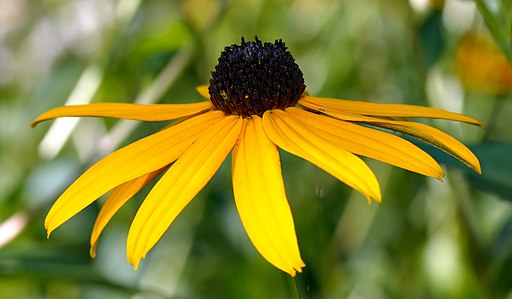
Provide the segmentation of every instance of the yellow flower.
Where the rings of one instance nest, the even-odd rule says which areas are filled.
[[[382,104],[314,97],[306,94],[302,72],[281,40],[264,44],[256,38],[254,42],[243,42],[224,48],[208,86],[201,86],[197,90],[207,101],[190,104],[172,104],[142,105],[118,103],[99,103],[86,105],[58,107],[39,116],[32,125],[52,118],[85,116],[108,117],[147,121],[181,120],[166,128],[116,151],[99,161],[78,178],[59,198],[48,213],[45,224],[48,234],[106,193],[111,191],[100,211],[91,234],[91,256],[95,257],[95,250],[100,234],[110,219],[127,200],[158,176],[163,173],[136,213],[128,233],[127,246],[128,261],[137,267],[140,261],[158,241],[183,209],[207,183],[232,150],[232,181],[236,206],[245,229],[251,241],[262,256],[273,265],[293,276],[305,266],[301,259],[292,216],[285,192],[281,169],[278,147],[316,165],[364,195],[369,200],[382,201],[379,184],[373,172],[357,155],[365,156],[424,175],[440,179],[444,174],[438,163],[429,155],[408,141],[397,136],[374,128],[379,127],[410,135],[425,141],[452,155],[480,173],[479,161],[467,147],[452,137],[430,126],[407,120],[412,117],[447,119],[481,125],[477,120],[463,115],[433,108],[396,104]]]
[[[494,94],[499,94],[504,95],[512,91],[512,66],[505,56],[491,38],[487,35],[474,33],[470,33],[462,37],[457,47],[456,56],[456,69],[461,80],[465,88],[472,91],[479,91]]]

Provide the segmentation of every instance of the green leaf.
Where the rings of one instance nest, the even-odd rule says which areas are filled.
[[[471,147],[471,149],[480,160],[482,167],[482,175],[468,173],[467,176],[472,186],[500,195],[503,199],[512,200],[512,159],[510,159],[512,151],[512,143],[492,142],[485,142]]]
[[[296,283],[295,278],[290,276],[288,273],[282,272],[281,273],[284,281],[285,287],[286,298],[289,299],[300,299],[300,298]]]
[[[432,67],[438,60],[441,56],[445,47],[445,42],[442,31],[442,16],[441,12],[437,11],[433,11],[424,21],[419,28],[419,36],[423,50],[425,61],[428,68]]]
[[[468,146],[473,153],[477,156],[481,164],[482,174],[480,175],[475,172],[456,159],[438,149],[420,142],[407,138],[412,142],[430,154],[435,160],[449,168],[457,168],[465,172],[465,176],[472,187],[498,195],[502,198],[507,200],[512,201],[512,159],[510,158],[512,153],[512,143],[498,142],[486,142],[471,146]]]
[[[510,6],[511,8],[510,0],[501,0],[496,14],[492,12],[485,0],[474,0],[478,9],[494,39],[501,49],[511,64],[512,62],[512,16]]]

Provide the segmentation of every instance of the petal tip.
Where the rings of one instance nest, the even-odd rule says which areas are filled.
[[[436,175],[432,176],[433,177],[442,182],[443,182],[444,176],[445,178],[445,174],[444,170],[441,169],[440,173]]]
[[[91,246],[90,250],[89,254],[90,253],[91,258],[94,258],[92,259],[96,258],[96,244],[95,244]]]
[[[293,266],[288,270],[284,271],[287,273],[291,276],[294,277],[296,277],[297,273],[302,273],[302,268],[306,266],[302,260],[299,261],[301,262]]]
[[[54,230],[56,228],[52,226],[51,227],[49,223],[45,222],[45,228],[47,231],[46,235],[47,239],[49,239],[51,235],[51,234]]]
[[[196,91],[203,97],[207,99],[210,99],[208,87],[208,85],[201,85],[196,87]]]
[[[469,165],[471,169],[473,169],[477,174],[481,175],[482,173],[482,171],[480,163],[477,158],[474,162]]]
[[[374,199],[377,203],[381,203],[382,201],[382,197],[380,192],[380,188],[379,190],[377,190],[374,194],[370,196],[369,200]]]
[[[136,261],[138,262],[133,263],[134,269],[136,272],[138,270],[140,262],[140,260]]]

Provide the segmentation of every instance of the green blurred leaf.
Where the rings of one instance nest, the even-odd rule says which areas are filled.
[[[494,263],[495,268],[494,273],[496,279],[492,287],[494,298],[504,298],[509,290],[510,285],[512,285],[512,219],[509,219],[503,226],[497,235],[491,248],[490,255],[495,258]]]
[[[441,55],[445,47],[445,42],[444,38],[442,34],[442,16],[441,12],[437,11],[433,11],[425,20],[421,25],[419,29],[419,35],[421,42],[425,59],[425,62],[428,68],[432,67],[437,61]]]
[[[161,51],[153,54],[147,57],[142,63],[141,69],[143,74],[148,77],[152,79],[157,76],[175,55],[177,51]]]
[[[512,143],[498,142],[486,142],[471,146],[468,146],[471,150],[478,158],[481,164],[482,172],[480,176],[458,160],[436,148],[417,141],[410,138],[406,138],[410,141],[427,152],[440,163],[451,168],[457,168],[465,172],[465,175],[472,187],[496,194],[505,199],[512,201],[512,159],[510,159],[512,151]]]
[[[499,195],[508,200],[512,200],[512,160],[510,156],[512,152],[512,143],[490,142],[487,142],[470,147],[471,149],[480,160],[482,167],[482,175],[468,173],[467,177],[473,186]]]
[[[511,64],[512,62],[512,25],[511,27],[512,19],[512,5],[510,0],[503,0],[499,1],[497,12],[492,12],[488,4],[485,0],[475,0],[476,5],[493,37]]]

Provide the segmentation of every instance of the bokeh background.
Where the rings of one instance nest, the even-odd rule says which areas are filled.
[[[282,152],[284,178],[295,219],[300,248],[307,267],[295,278],[302,298],[512,298],[512,125],[512,71],[511,66],[512,0],[372,0],[350,1],[320,0],[245,0],[241,1],[189,0],[179,1],[157,0],[0,0],[0,298],[284,298],[286,286],[279,271],[258,255],[245,234],[235,209],[231,187],[230,159],[189,206],[135,272],[125,259],[125,243],[130,222],[149,188],[130,201],[113,219],[101,238],[96,260],[89,257],[89,236],[102,199],[59,228],[47,241],[43,218],[56,198],[85,168],[114,149],[163,128],[168,123],[144,123],[96,119],[64,119],[29,128],[30,122],[41,112],[60,105],[96,102],[185,103],[200,100],[194,86],[207,83],[222,47],[257,36],[266,42],[282,37],[303,71],[309,94],[328,97],[426,105],[464,113],[485,122],[485,130],[447,121],[427,121],[466,143],[480,158],[484,175],[478,176],[449,156],[417,142],[443,163],[447,177],[441,182],[367,159],[382,185],[383,203],[368,205],[363,196],[307,162]]]

